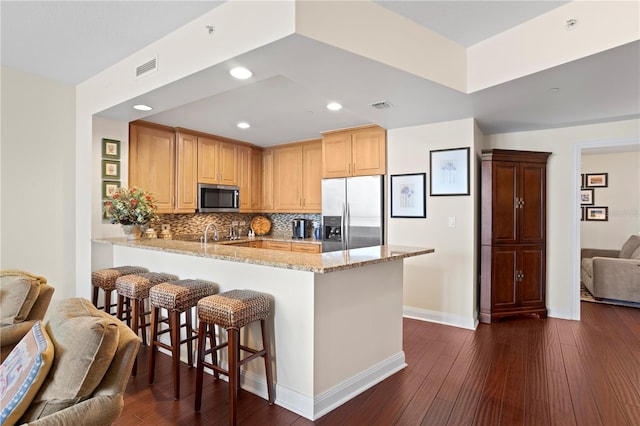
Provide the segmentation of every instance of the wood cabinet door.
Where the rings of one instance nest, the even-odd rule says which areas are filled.
[[[492,238],[494,244],[513,244],[517,242],[518,238],[518,229],[516,199],[518,192],[518,163],[512,162],[493,162],[492,190]]]
[[[158,213],[172,213],[175,187],[175,132],[145,127],[131,124],[130,128],[129,147],[129,187],[135,186],[150,192],[157,199]]]
[[[322,141],[305,143],[302,147],[302,210],[306,212],[321,212],[322,208],[321,182],[322,178],[322,165],[321,161],[322,155]]]
[[[251,149],[250,158],[250,181],[251,201],[250,209],[253,211],[260,211],[262,204],[262,166],[263,168],[262,159],[262,152],[257,149]]]
[[[384,129],[380,128],[367,129],[357,130],[352,133],[351,140],[351,162],[352,160],[351,173],[352,176],[361,176],[380,175],[386,173],[386,133]]]
[[[346,177],[351,176],[351,134],[347,132],[340,132],[327,135],[323,137],[322,146],[322,177],[327,178]]]
[[[522,203],[519,209],[519,239],[520,243],[531,244],[539,244],[545,242],[545,232],[546,226],[545,221],[546,177],[546,169],[544,164],[534,163],[520,163],[520,172],[519,177],[520,185],[519,192]]]
[[[220,142],[218,152],[218,183],[225,185],[238,185],[239,181],[238,176],[238,146],[232,143]]]
[[[178,134],[176,146],[176,189],[174,213],[194,213],[197,208],[197,137],[187,134]]]
[[[546,302],[545,297],[545,284],[546,280],[545,259],[545,253],[544,246],[525,246],[520,248],[519,255],[518,270],[521,271],[522,278],[518,283],[519,290],[518,299],[519,305],[523,307],[536,307],[540,306],[544,307]]]
[[[302,147],[298,145],[279,148],[274,148],[273,153],[273,180],[274,208],[276,211],[289,212],[301,211],[302,152]]]
[[[252,202],[251,181],[251,173],[250,169],[251,163],[251,148],[247,147],[238,147],[238,169],[240,208],[240,212],[250,211]]]
[[[198,139],[198,170],[197,179],[198,183],[203,183],[214,184],[218,183],[218,156],[219,142],[213,139],[207,138],[200,136]]]
[[[273,186],[273,149],[267,149],[262,154],[262,195],[261,206],[262,210],[268,212],[273,211],[274,207]]]
[[[492,259],[491,263],[492,285],[491,293],[492,301],[492,310],[504,310],[516,308],[518,304],[516,274],[518,262],[518,247],[498,247],[492,248]]]

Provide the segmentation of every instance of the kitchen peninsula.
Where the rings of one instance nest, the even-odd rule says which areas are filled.
[[[403,258],[433,253],[434,249],[394,246],[380,246],[318,254],[289,252],[212,243],[206,245],[196,242],[148,239],[130,241],[123,238],[94,239],[94,247],[114,265],[132,264],[146,267],[153,271],[174,273],[181,278],[197,278],[212,281],[218,285],[221,292],[233,289],[250,289],[271,295],[274,313],[270,327],[276,387],[276,403],[313,421],[406,366],[402,343]],[[241,382],[244,389],[265,397],[266,389],[262,362],[251,362],[243,372]],[[249,339],[259,333],[259,324],[253,324],[249,329]]]

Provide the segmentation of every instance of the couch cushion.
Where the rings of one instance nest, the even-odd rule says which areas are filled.
[[[630,259],[639,259],[640,261],[640,245],[633,253],[630,257]]]
[[[0,306],[1,318],[0,320],[2,324],[14,324],[24,321],[28,316],[39,294],[40,288],[40,282],[36,279],[26,276],[10,275],[12,276],[4,276],[0,277]]]
[[[619,258],[630,259],[638,247],[640,247],[640,235],[631,235],[623,245],[621,249],[619,254]]]
[[[54,347],[40,321],[38,321],[16,346],[7,357],[0,367],[0,405],[2,409],[0,415],[0,423],[4,425],[14,425],[27,409],[45,380],[53,362],[54,354]]]
[[[77,298],[60,302],[47,325],[47,329],[55,347],[55,356],[51,373],[41,388],[26,414],[21,420],[25,422],[32,421],[68,407],[89,398],[102,379],[110,365],[118,345],[119,337],[118,327],[115,319],[96,309],[88,300]]]

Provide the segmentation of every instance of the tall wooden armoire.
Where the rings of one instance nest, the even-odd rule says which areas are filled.
[[[547,317],[546,299],[546,162],[551,153],[495,149],[482,152],[481,223],[481,263],[480,322],[490,323],[505,317],[526,314],[536,314],[540,318]]]

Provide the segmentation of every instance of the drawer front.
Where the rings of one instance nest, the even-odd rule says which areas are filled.
[[[249,247],[254,248],[263,248],[262,241],[251,241],[247,244],[249,244]]]
[[[273,241],[263,241],[262,247],[268,249],[276,250],[291,251],[291,243],[287,242]]]
[[[293,252],[316,253],[320,253],[321,251],[321,246],[318,244],[313,244],[295,243],[291,243],[291,251]]]

